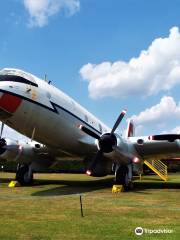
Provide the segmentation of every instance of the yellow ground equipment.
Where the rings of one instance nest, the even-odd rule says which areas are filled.
[[[20,187],[21,186],[19,182],[17,181],[11,181],[8,186],[8,187],[12,188],[15,187]]]
[[[167,181],[168,177],[167,171],[167,167],[162,161],[158,160],[145,160],[144,163],[145,164],[160,177],[162,180]]]
[[[112,189],[112,193],[117,193],[125,191],[124,190],[124,189],[123,185],[113,185]]]

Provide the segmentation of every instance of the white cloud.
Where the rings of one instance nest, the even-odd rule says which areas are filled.
[[[166,122],[168,119],[172,119],[172,117],[176,119],[180,119],[180,103],[176,104],[176,103],[172,97],[168,96],[164,96],[157,105],[150,107],[152,108],[147,108],[147,109],[139,113],[139,115],[134,115],[131,117],[137,125],[140,125],[150,123],[157,123],[165,120]]]
[[[168,132],[170,133],[179,131],[180,129],[179,127],[173,128],[172,130],[166,131],[166,129],[169,129],[169,126],[172,125],[179,120],[180,120],[180,102],[176,103],[173,97],[167,96],[163,96],[165,97],[162,97],[159,103],[149,108],[148,108],[136,115],[131,116],[130,119],[133,119],[134,123],[136,127],[136,132],[139,136],[143,134],[149,130],[153,129],[153,133],[155,131],[158,133],[163,133]]]
[[[93,64],[89,63],[85,65],[80,69],[80,73],[83,79],[89,82],[88,88],[90,97],[95,99],[104,97],[108,96],[117,97],[124,97],[134,95],[149,96],[157,93],[161,91],[166,91],[172,89],[176,84],[180,84],[180,33],[178,27],[174,27],[170,29],[169,37],[165,38],[158,38],[153,41],[147,50],[142,51],[137,58],[131,58],[128,62],[122,61],[118,61],[113,63],[109,62],[104,62],[100,64]]]
[[[176,127],[167,131],[163,131],[162,134],[171,133],[176,134],[180,134],[180,126],[176,126]]]
[[[42,27],[48,24],[49,18],[58,13],[62,11],[64,11],[67,16],[71,16],[77,12],[80,8],[80,1],[78,0],[23,0],[24,5],[30,16],[29,23],[30,26],[32,27],[36,26],[38,27]]]

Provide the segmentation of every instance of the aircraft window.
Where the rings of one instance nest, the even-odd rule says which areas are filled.
[[[85,117],[85,121],[88,122],[88,118],[86,114]]]
[[[51,95],[48,91],[46,94],[46,96],[50,99],[51,99]]]
[[[22,77],[13,75],[0,75],[0,81],[7,81],[18,82],[27,84],[37,87],[39,86],[34,82],[28,80]]]
[[[99,128],[100,132],[102,132],[102,128],[101,124],[99,124]]]

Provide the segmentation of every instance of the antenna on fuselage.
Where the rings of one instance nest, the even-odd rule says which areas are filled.
[[[36,128],[34,126],[31,137],[31,143],[34,139],[35,133]]]
[[[45,75],[45,81],[50,85],[52,81],[50,80],[48,80],[47,75],[46,73]]]
[[[47,83],[47,74],[45,74],[44,79]]]

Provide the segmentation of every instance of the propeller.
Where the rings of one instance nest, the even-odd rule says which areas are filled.
[[[111,131],[111,134],[113,134],[119,125],[125,115],[127,111],[125,108],[120,114],[113,127]]]
[[[86,170],[86,174],[90,176],[93,174],[93,170],[96,166],[97,162],[101,159],[102,159],[103,153],[101,150],[98,150],[96,154],[92,160],[92,161],[88,169]]]
[[[180,134],[163,134],[159,135],[153,135],[148,137],[149,140],[161,141],[165,141],[165,140],[170,142],[174,142],[175,140],[180,139]]]
[[[94,138],[99,140],[100,139],[100,135],[97,134],[92,131],[88,128],[82,125],[80,125],[78,126],[80,130],[81,130],[88,135]]]
[[[103,153],[109,153],[113,151],[113,150],[117,145],[117,139],[114,133],[118,127],[121,122],[127,111],[128,110],[123,110],[118,117],[110,133],[106,133],[101,135],[99,135],[83,125],[79,125],[79,129],[88,135],[98,140],[98,150],[89,167],[87,171],[85,172],[89,175],[92,175],[93,173],[93,168],[94,170],[96,166],[99,161],[101,161],[102,157],[103,157]]]

